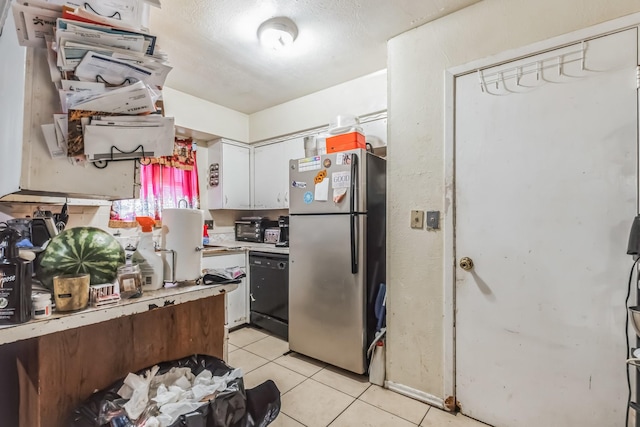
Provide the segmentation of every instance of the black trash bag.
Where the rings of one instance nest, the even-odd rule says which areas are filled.
[[[242,377],[230,382],[226,390],[217,394],[214,400],[192,412],[181,416],[171,427],[266,427],[278,416],[281,406],[279,390],[273,381],[268,380],[253,389],[245,390]],[[130,422],[122,408],[125,402],[117,393],[124,381],[124,377],[106,389],[93,393],[82,405],[75,409],[67,425],[74,427],[131,426],[136,424]],[[222,376],[234,370],[222,360],[212,356],[196,355],[173,361],[159,363],[158,375],[166,373],[172,368],[188,367],[195,376],[206,369],[216,376]],[[152,367],[148,367],[135,373],[141,376]]]

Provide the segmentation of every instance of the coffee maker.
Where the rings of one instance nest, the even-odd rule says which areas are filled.
[[[277,247],[289,247],[289,216],[279,216],[278,221],[278,225],[280,229],[279,241],[274,245]]]

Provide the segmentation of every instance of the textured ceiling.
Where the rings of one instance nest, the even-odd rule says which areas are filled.
[[[382,69],[386,68],[386,41],[401,33],[475,3],[480,0],[162,0],[162,9],[151,8],[150,31],[158,36],[161,49],[168,53],[170,62],[174,68],[166,81],[169,87],[238,111],[249,114]],[[287,16],[297,24],[299,33],[294,45],[285,52],[267,51],[261,47],[257,38],[257,29],[262,22],[274,16]]]

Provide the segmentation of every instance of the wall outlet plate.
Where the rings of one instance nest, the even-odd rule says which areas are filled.
[[[428,211],[427,214],[427,228],[428,230],[432,230],[439,229],[439,225],[440,213],[439,211]]]
[[[415,210],[411,210],[411,218],[410,227],[413,229],[422,229],[424,226],[424,211]]]

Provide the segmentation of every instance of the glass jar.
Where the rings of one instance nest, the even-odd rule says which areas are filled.
[[[140,268],[137,264],[128,264],[118,267],[117,274],[117,278],[120,290],[120,297],[123,299],[140,297],[142,294],[142,276]]]

